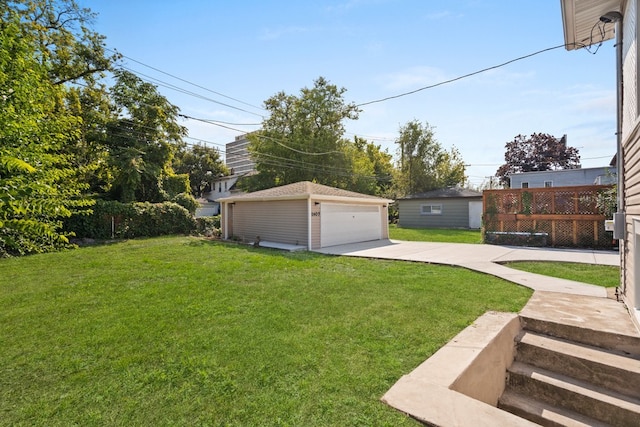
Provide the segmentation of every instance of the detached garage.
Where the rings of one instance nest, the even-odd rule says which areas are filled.
[[[462,228],[477,229],[481,228],[483,205],[481,192],[457,187],[450,187],[412,195],[405,198],[398,200],[399,226],[410,228]]]
[[[388,239],[388,208],[390,200],[313,183],[309,180],[274,188],[220,199],[222,235],[224,239],[235,239],[246,242],[264,241],[303,246],[313,249],[350,243],[384,239]]]

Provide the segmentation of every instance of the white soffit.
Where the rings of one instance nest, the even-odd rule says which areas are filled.
[[[605,30],[604,39],[600,33],[600,29],[596,26],[600,21],[600,17],[608,12],[615,11],[622,11],[623,0],[561,0],[562,18],[563,22],[566,50],[573,50],[577,49],[611,39],[615,37],[614,29],[615,23],[609,23],[604,26]]]

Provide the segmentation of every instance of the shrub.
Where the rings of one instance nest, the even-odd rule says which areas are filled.
[[[185,193],[180,193],[175,196],[171,201],[183,207],[189,211],[191,215],[195,214],[197,208],[200,206],[198,202],[192,195]]]
[[[173,202],[153,203],[146,202],[122,203],[115,201],[106,201],[98,200],[91,215],[77,215],[67,220],[65,229],[74,233],[79,238],[108,239],[114,237],[118,238],[147,237],[171,234],[189,234],[196,230],[197,225],[193,216],[187,209]]]
[[[93,207],[92,212],[88,214],[75,215],[65,221],[65,230],[72,232],[79,238],[108,239],[116,236],[119,226],[125,218],[132,216],[134,213],[133,205],[116,201],[107,201],[98,199]]]
[[[198,234],[203,235],[209,237],[220,237],[221,233],[220,226],[220,216],[200,217],[196,219],[197,225],[197,230]]]
[[[189,234],[196,229],[196,224],[195,220],[188,210],[178,204],[171,202],[166,202],[153,204],[148,202],[139,202],[132,204],[136,214],[128,218],[123,222],[121,232],[123,237],[129,238],[138,237],[147,237],[174,234]]]

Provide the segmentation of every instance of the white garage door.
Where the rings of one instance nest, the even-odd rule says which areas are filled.
[[[321,203],[321,247],[332,246],[342,244],[365,241],[377,240],[382,238],[382,223],[381,219],[380,206],[372,205],[359,205],[339,204]]]

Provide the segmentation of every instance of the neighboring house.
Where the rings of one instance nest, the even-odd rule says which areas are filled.
[[[399,226],[404,227],[417,228],[421,227],[428,228],[466,228],[477,229],[481,228],[483,203],[482,198],[482,193],[472,190],[454,187],[412,195],[398,200]]]
[[[616,180],[616,170],[612,167],[596,167],[590,168],[567,169],[548,171],[539,171],[515,173],[508,176],[510,180],[510,188],[531,188],[554,187],[615,184]]]
[[[304,181],[296,183],[250,193],[240,194],[220,199],[222,235],[224,239],[236,239],[247,242],[265,241],[301,246],[312,249],[343,244],[384,239],[388,239],[388,207],[391,200],[375,197]]]
[[[638,24],[640,20],[640,0],[561,0],[563,25],[567,50],[579,49],[586,44],[595,43],[616,37],[616,70],[618,110],[616,158],[618,167],[618,211],[614,217],[614,237],[619,239],[621,262],[621,283],[622,297],[636,323],[640,328],[640,289],[638,285],[640,281],[640,178],[640,95],[639,72],[640,45],[638,39]],[[598,25],[604,25],[604,32],[597,31],[596,37],[593,30]]]
[[[220,206],[219,199],[231,196],[234,193],[238,192],[235,188],[238,179],[246,174],[235,174],[233,175],[218,177],[212,181],[210,191],[204,193],[202,199],[199,200],[201,207],[200,209],[196,211],[196,217],[201,216],[211,216],[220,214]]]

